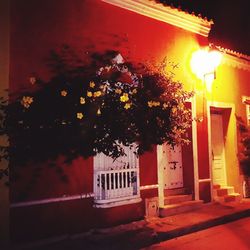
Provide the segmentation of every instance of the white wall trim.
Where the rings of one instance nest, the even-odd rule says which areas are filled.
[[[222,58],[222,63],[223,63],[230,66],[241,69],[245,70],[250,71],[250,62],[240,58],[238,58],[234,56],[226,54],[224,54],[224,56]]]
[[[199,179],[199,183],[210,182],[211,182],[211,178],[208,178],[204,179]]]
[[[154,184],[150,185],[140,186],[140,190],[144,190],[155,189],[159,187],[159,184]]]
[[[61,202],[73,200],[83,199],[95,197],[93,193],[86,193],[88,194],[83,194],[67,196],[58,197],[54,198],[50,198],[37,200],[30,200],[32,201],[19,202],[13,203],[9,206],[12,208],[19,207],[23,207],[37,205],[53,203],[57,202]]]
[[[245,70],[250,71],[250,56],[227,49],[219,46],[215,46],[215,48],[219,50],[223,55],[222,60],[222,64],[224,64],[237,68]]]
[[[164,206],[164,174],[163,165],[162,161],[164,161],[163,154],[163,146],[161,145],[157,145],[157,167],[158,185],[158,194],[159,200],[158,198],[159,203],[158,205],[160,208]]]
[[[10,206],[11,208],[22,207],[32,206],[36,205],[47,204],[51,203],[68,201],[81,199],[92,198],[94,197],[94,193],[88,193],[86,194],[82,194],[76,195],[66,196],[51,198],[37,200],[33,200],[29,201],[12,203]],[[157,184],[152,184],[154,185],[148,185],[142,186],[141,185],[140,190],[145,190],[154,189],[158,188],[159,185]]]
[[[194,177],[194,188],[195,200],[199,200],[199,174],[198,157],[198,153],[197,134],[197,122],[195,118],[196,118],[196,98],[195,94],[191,101],[192,119],[192,137],[193,155],[193,159]]]
[[[121,198],[120,200],[112,201],[110,199],[110,202],[102,203],[95,203],[94,206],[96,208],[108,208],[115,207],[119,206],[132,204],[141,202],[143,200],[139,197],[141,196],[139,195],[135,196],[131,196],[131,198],[126,198],[128,199]]]
[[[173,7],[163,5],[154,1],[146,0],[101,0],[104,2],[126,9],[148,17],[170,24],[188,31],[201,35],[201,36],[208,37],[213,21],[212,20],[208,21],[208,20],[183,11]]]

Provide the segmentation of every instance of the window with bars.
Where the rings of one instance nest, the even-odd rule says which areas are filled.
[[[94,157],[94,196],[95,206],[100,207],[105,207],[116,206],[122,202],[124,203],[134,201],[140,197],[139,188],[139,162],[138,158],[135,153],[135,144],[131,147],[127,147],[123,146],[124,151],[126,155],[120,157],[115,160],[107,156],[102,153],[98,154]]]
[[[247,125],[250,126],[250,97],[248,96],[243,96],[242,100],[246,107],[246,113]]]

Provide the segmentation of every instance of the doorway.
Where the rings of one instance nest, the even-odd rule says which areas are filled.
[[[211,110],[210,116],[211,118],[211,142],[212,164],[212,170],[213,184],[218,184],[222,186],[226,186],[227,182],[226,173],[225,149],[224,130],[225,125],[226,125],[224,120],[222,111],[218,110]]]

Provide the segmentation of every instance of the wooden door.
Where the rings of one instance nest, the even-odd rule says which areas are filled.
[[[226,185],[226,179],[225,160],[225,148],[224,144],[223,127],[223,122],[222,115],[220,114],[211,114],[211,137],[212,157],[212,171],[213,183],[215,184]]]
[[[182,151],[181,146],[176,146],[173,148],[170,146],[166,144],[163,145],[164,166],[163,171],[164,169],[164,188],[166,189],[170,189],[179,188],[183,187],[183,177],[182,156]]]

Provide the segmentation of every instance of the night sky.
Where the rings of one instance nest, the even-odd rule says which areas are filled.
[[[197,15],[200,14],[204,17],[207,17],[209,19],[213,19],[214,23],[215,23],[210,33],[209,40],[217,45],[240,52],[246,54],[250,55],[250,8],[248,7],[250,3],[249,0],[239,0],[235,1],[229,0],[219,0],[215,1],[209,0],[204,1],[200,0],[159,0],[159,2],[165,3],[169,5],[172,3],[174,7],[181,6],[181,9],[189,12],[189,13],[193,12]]]

